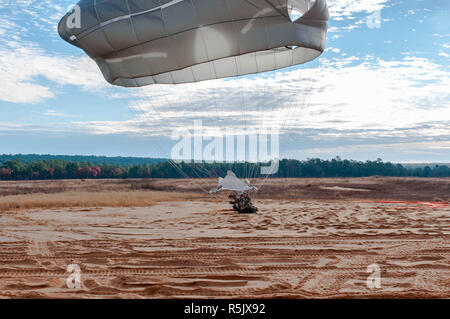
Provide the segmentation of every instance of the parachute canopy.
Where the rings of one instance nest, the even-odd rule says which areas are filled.
[[[257,188],[249,185],[249,181],[247,180],[241,180],[238,178],[236,176],[233,172],[229,170],[224,178],[219,177],[218,182],[218,187],[210,192],[213,192],[211,193],[217,192],[223,190],[228,190],[233,191],[238,193],[242,193],[251,190],[257,190]]]
[[[98,65],[107,81],[117,86],[136,87],[158,83],[169,84],[186,83],[251,74],[279,69],[308,62],[319,56],[324,51],[329,14],[325,0],[110,0],[81,0],[78,4],[79,9],[66,14],[59,23],[58,32],[64,40],[83,49]],[[80,24],[73,23],[78,17]]]

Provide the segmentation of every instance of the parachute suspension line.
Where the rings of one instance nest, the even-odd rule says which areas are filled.
[[[299,104],[302,99],[302,101],[300,107],[301,111],[303,111],[305,104],[306,98],[309,93],[311,89],[310,90],[311,77],[307,80],[309,80],[309,84],[307,83],[303,84],[304,81],[303,81],[302,77],[304,77],[306,72],[305,68],[303,63],[300,67],[299,78],[296,78],[297,82],[302,83],[303,90],[302,88],[303,94],[302,98],[296,99],[293,100],[289,109],[288,115],[283,122],[283,126],[282,124],[283,129],[290,126],[293,121],[295,121]],[[290,82],[293,83],[293,73],[296,71],[294,70],[292,71],[291,72],[291,77]],[[295,86],[292,86],[294,91],[295,90]]]
[[[287,109],[287,113],[286,113],[282,122],[281,129],[283,132],[286,126],[286,125],[290,120],[294,110],[297,108],[298,104],[298,100],[293,97],[291,98],[293,99],[289,104],[289,105]],[[289,81],[291,85],[291,87],[293,87],[294,73],[298,70],[291,70],[289,73]],[[300,80],[301,82],[301,77],[304,72],[304,65],[300,65],[298,69],[299,69],[299,78],[294,79],[298,81]]]
[[[297,107],[300,102],[300,98],[296,102],[296,110],[290,121],[289,125],[291,125],[291,121],[295,121],[298,117],[301,117],[303,113],[309,106],[310,98],[310,94],[312,91],[317,72],[317,67],[311,66],[313,67],[309,68],[310,72],[308,75],[308,78],[302,88],[303,92],[303,99],[300,106],[300,111],[298,114],[298,109]],[[303,76],[307,76],[304,73]],[[284,183],[285,186],[288,183]],[[302,72],[305,73],[307,72]]]
[[[310,97],[310,93],[312,90],[313,85],[317,70],[317,68],[313,67],[311,68],[313,69],[309,68],[310,72],[308,80],[308,82],[303,85],[302,84],[303,90],[303,97],[300,108],[300,113],[298,113],[298,107],[297,107],[300,102],[301,99],[298,99],[296,102],[295,112],[290,121],[289,122],[289,126],[293,120],[294,122],[297,117],[302,115],[304,111],[307,107],[306,102],[309,97]],[[303,76],[305,76],[305,71],[303,68]],[[288,183],[284,183],[285,187]],[[296,121],[299,122],[301,121]]]
[[[239,81],[239,93],[241,101],[241,110],[242,114],[241,129],[244,132],[247,126],[246,114],[245,99],[242,78],[244,76],[240,75],[241,66],[240,64],[240,60],[238,64],[237,57],[234,57],[236,65],[237,71],[236,81]],[[244,176],[245,178],[247,174],[246,171],[246,154],[244,153],[243,166],[243,170]],[[240,162],[239,161],[236,155],[236,162]],[[241,132],[237,132],[237,134],[241,134]]]
[[[213,164],[211,164],[211,168],[208,167],[208,160],[202,159],[202,163],[196,163],[194,158],[193,161],[189,166],[191,172],[195,180],[195,176],[200,179],[204,177],[209,178],[214,178],[214,179],[218,177],[216,173],[213,169]],[[186,96],[190,105],[191,105],[192,109],[198,111],[200,110],[200,106],[195,106],[194,97],[194,90],[198,93],[200,89],[197,82],[193,82],[191,89]],[[217,97],[216,99],[217,94],[213,87],[214,95],[214,101],[217,118],[219,115],[217,104]],[[211,101],[207,100],[206,102],[209,107]],[[219,195],[213,194],[214,197],[218,198]],[[202,188],[205,192],[209,193],[210,192]],[[213,161],[210,162],[213,163]],[[203,123],[206,124],[208,123]]]
[[[226,103],[232,103],[235,98],[230,92],[231,99],[226,99],[226,97],[222,98],[222,108],[224,115],[222,121],[223,119],[226,124],[229,120],[228,118],[230,115],[230,111],[227,112],[223,102],[226,101]],[[225,164],[228,168],[228,170],[233,171],[233,160],[232,158],[229,162],[226,153],[229,150],[225,148],[225,152],[223,154],[226,156],[223,160]],[[232,105],[228,105],[228,109],[231,110],[231,116],[234,117],[235,112],[232,107],[235,107]],[[226,129],[225,132],[222,132],[223,135],[222,135],[225,139],[225,141],[227,137],[226,133],[227,135]],[[234,91],[234,89],[233,85],[229,86],[231,87],[232,91]],[[236,64],[236,69],[237,67],[237,62]],[[234,153],[234,148],[233,151]]]
[[[303,101],[300,108],[299,113],[296,111],[293,116],[293,121],[295,117],[296,118],[301,117],[308,106],[307,101],[309,101],[311,91],[312,91],[315,75],[317,71],[315,70],[317,69],[314,69],[310,72],[309,77],[309,83],[306,85],[304,94]]]
[[[182,167],[180,167],[179,167],[176,162],[169,158],[169,162],[182,174],[180,175],[184,176],[185,178],[190,177],[183,171]],[[172,105],[173,103],[178,104],[180,100],[172,102],[173,101],[170,101],[167,94],[164,94],[164,95],[166,102],[167,107],[173,107]],[[164,92],[164,89],[162,84],[157,84],[158,91],[160,92]],[[161,117],[162,112],[158,110],[158,115]],[[192,104],[189,98],[188,101],[191,105],[193,105]],[[153,108],[154,110],[156,109],[154,108]],[[181,166],[181,162],[180,165]]]
[[[311,67],[313,68],[309,68],[310,72],[307,85],[305,86],[305,90],[303,98],[303,101],[300,108],[300,114],[298,114],[298,116],[301,116],[305,110],[309,107],[309,104],[311,100],[311,93],[312,91],[314,86],[314,82],[317,77],[318,69],[318,67]],[[296,117],[297,118],[297,111],[296,111],[293,116],[291,120],[291,121],[295,121]]]
[[[164,151],[159,142],[156,141],[155,144],[159,151],[161,155],[162,157],[164,153]],[[153,101],[151,101],[150,104],[149,104],[154,112],[155,113],[159,113],[155,108],[153,104]],[[168,162],[169,164],[177,170],[177,168],[174,164],[172,160],[169,157]],[[139,115],[138,114],[138,112],[136,110],[132,112],[133,116]],[[180,175],[183,176],[183,171],[179,171]],[[161,118],[160,113],[158,116]]]
[[[182,176],[186,175],[183,171],[178,169],[178,168],[173,161],[169,158],[168,160],[169,164],[173,167],[178,171],[179,171],[180,175]],[[157,113],[158,117],[161,118],[161,113],[155,109],[153,102],[152,100],[150,103],[150,105],[151,107],[154,112]],[[159,142],[156,141],[155,143],[159,150],[161,154],[164,154],[164,152]]]
[[[204,193],[209,193],[209,191],[202,187],[200,183],[199,183],[193,178],[186,173],[183,169],[183,162],[180,162],[180,164],[175,163],[169,156],[168,161],[168,163],[180,174],[182,178],[191,179],[195,180],[193,182],[196,186],[197,188],[201,189]],[[163,118],[162,117],[161,111],[157,110],[154,105],[153,101],[151,99],[150,104],[150,105],[152,109],[157,115],[159,118]],[[164,152],[159,142],[156,139],[155,143],[162,155]],[[161,84],[155,84],[155,86],[159,92],[163,92],[163,89]],[[166,95],[164,95],[166,100],[167,105],[170,105],[170,102]],[[194,169],[192,169],[192,173],[196,173]],[[192,163],[189,167],[193,167]],[[214,194],[214,195],[217,199],[217,195]]]
[[[278,106],[279,100],[273,100],[271,107],[271,113],[268,119],[275,119],[276,123],[268,123],[269,127],[274,127],[274,125],[279,125],[280,117],[279,115],[284,111],[284,107]],[[270,80],[274,85],[277,91],[275,93],[277,97],[280,95],[276,93],[282,91],[282,82],[279,77],[282,74],[277,70],[272,71],[270,76]],[[268,171],[262,179],[256,190],[254,195],[256,199],[259,192],[264,186],[270,175]],[[280,127],[279,133],[282,134],[282,127]],[[277,116],[273,115],[277,113]],[[273,143],[272,139],[270,143]],[[270,92],[273,94],[275,92]]]
[[[211,88],[209,89],[213,91],[213,95],[215,110],[216,120],[215,127],[219,128],[219,135],[222,135],[222,139],[224,132],[223,127],[222,123],[223,123],[224,112],[224,108],[222,104],[222,110],[220,113],[217,101],[217,95],[216,88]],[[226,172],[222,172],[222,170],[219,170],[219,173],[215,168],[214,163],[216,163],[213,158],[209,161],[211,162],[211,166],[212,167],[208,168],[208,165],[203,165],[203,168],[200,164],[199,166],[199,170],[202,170],[209,178],[213,178],[217,179],[220,173],[220,175],[226,174]],[[215,136],[211,136],[212,139]],[[208,106],[210,101],[208,101]],[[216,149],[215,152],[217,151]]]
[[[202,163],[196,163],[194,158],[194,162],[189,165],[191,172],[196,176],[191,176],[195,178],[196,177],[200,179],[204,177],[209,178],[217,178],[212,169],[208,169],[208,163],[202,157]],[[196,92],[200,92],[200,88],[196,80],[192,85],[187,95],[188,101],[194,111],[198,112],[202,106],[196,106],[194,101],[196,100],[194,96]],[[217,113],[217,102],[215,99],[214,101],[216,108],[216,115]],[[206,101],[207,105],[210,106],[210,101]],[[209,193],[209,191],[202,188],[205,192]],[[212,194],[217,198],[218,198],[218,195]],[[208,123],[203,123],[206,124]]]
[[[278,77],[280,73],[277,69],[276,66],[276,53],[274,49],[273,54],[274,52],[274,56],[275,70],[270,71],[270,81],[276,85],[277,86],[277,90],[280,91],[281,89],[281,82]],[[268,172],[263,178],[261,183],[258,186],[255,191],[254,196],[256,200],[259,191],[265,184],[270,174]],[[276,101],[272,101],[271,109],[271,113],[269,117],[267,118],[274,118],[273,114],[275,109],[274,104],[278,102]],[[264,99],[265,101],[268,99],[265,99],[266,93],[266,88],[264,88]],[[270,127],[273,127],[273,123],[268,123]],[[261,166],[261,162],[258,166],[259,171]],[[275,117],[277,122],[280,120]],[[278,105],[278,110],[280,110],[280,108]],[[258,173],[259,176],[260,171]],[[273,141],[270,142],[273,143]]]
[[[226,134],[226,132],[224,132],[224,128],[222,123],[227,122],[223,120],[225,116],[224,113],[224,108],[222,104],[221,112],[219,112],[219,108],[217,104],[217,93],[215,88],[213,88],[213,96],[215,105],[216,115],[216,121],[215,125],[219,130],[218,135],[222,137],[222,141]],[[212,166],[211,167],[209,175],[212,178],[218,178],[218,174],[222,175],[227,172],[222,172],[222,170],[220,166],[214,165],[218,163],[213,159],[211,159]],[[227,161],[223,158],[219,160],[219,163],[223,161],[223,165]],[[221,145],[222,149],[221,153],[223,154],[223,142]],[[215,147],[213,152],[217,152],[218,151]],[[215,136],[211,136],[211,138],[215,138]],[[218,170],[214,168],[219,168],[219,173]]]
[[[202,176],[198,173],[202,171],[202,169],[203,169],[203,173],[207,175],[208,176],[210,176],[210,174],[205,168],[202,168],[202,165],[204,165],[203,161],[202,163],[192,163],[188,166],[192,168],[192,172],[196,175],[197,175],[197,178],[202,179]],[[209,191],[204,189],[202,186],[202,190],[206,193],[209,193]],[[196,171],[196,165],[196,164],[200,164],[198,168],[197,169],[199,171]],[[217,199],[219,197],[215,194],[211,194]],[[195,180],[195,176],[193,179]]]
[[[207,161],[203,157],[203,153],[201,155],[201,163],[196,163],[194,158],[194,162],[192,165],[192,169],[195,174],[196,174],[200,179],[202,175],[206,177],[206,178],[210,178],[214,176],[212,173],[212,171],[208,169]],[[197,82],[194,82],[195,90],[197,93],[199,90]],[[208,125],[208,123],[202,121],[202,125]],[[200,107],[199,105],[196,110],[196,111],[200,110],[201,105]],[[206,101],[207,105],[210,106],[209,101]],[[209,107],[205,108],[208,112],[209,108]],[[203,131],[202,134],[201,138],[203,139]],[[204,152],[202,148],[201,152]]]
[[[272,119],[271,120],[275,118],[276,123],[269,123],[265,124],[269,126],[272,127],[275,125],[273,124],[278,125],[280,119],[279,115],[274,117],[274,113],[278,113],[283,112],[285,108],[281,108],[279,105],[275,106],[275,104],[278,104],[278,100],[274,100],[276,101],[272,101],[271,109],[271,113],[269,117],[265,117],[270,119]],[[280,74],[280,72],[276,70],[273,70],[270,75],[270,81],[276,86],[277,92],[281,91],[282,87],[281,80],[280,82],[278,77]],[[254,197],[256,200],[259,192],[264,186],[270,175],[268,171],[263,178],[261,182],[257,187],[254,193]],[[281,127],[279,133],[281,134],[282,132]],[[258,166],[260,170],[261,165],[262,164],[258,165]],[[270,143],[273,143],[272,139]]]
[[[287,123],[293,121],[293,115],[297,113],[297,109],[299,101],[299,100],[294,98],[294,94],[292,93],[296,92],[295,87],[294,85],[291,85],[291,89],[290,91],[289,98],[294,100],[289,104],[289,105],[282,121],[282,124],[280,128],[280,133],[282,136]],[[255,194],[256,196],[258,192],[263,186],[264,186],[270,174],[266,174],[266,175],[263,179],[262,183],[259,185]],[[289,73],[289,83],[293,84],[295,70],[290,70]],[[300,72],[300,79],[303,72],[304,74],[304,64],[303,64],[299,66]],[[305,100],[305,96],[302,99]],[[303,100],[303,105],[305,103]],[[307,94],[307,92],[304,93]],[[280,143],[281,145],[281,140]]]
[[[276,70],[271,70],[270,72],[261,74],[261,78],[263,83],[262,94],[262,98],[258,103],[259,118],[258,123],[258,130],[259,138],[261,138],[262,131],[263,125],[266,126],[264,122],[264,114],[268,103],[266,98],[267,86],[268,79],[273,77],[276,79],[277,74],[276,53],[275,48],[273,51],[274,69]],[[258,164],[261,159],[257,157],[257,161],[251,167],[251,171],[250,176],[253,178],[258,177],[260,173],[260,164]],[[267,132],[266,127],[264,127],[265,134]],[[259,144],[258,147],[259,150]]]
[[[320,58],[317,61],[318,65],[314,70],[314,82],[311,86],[311,88],[310,92],[314,91],[316,79],[320,79],[321,78],[320,76],[322,72],[322,62]],[[306,103],[306,108],[309,108],[310,105],[312,100],[312,96],[310,93],[308,96],[308,99]]]
[[[202,176],[200,174],[198,168],[196,168],[195,162],[193,163],[191,162],[189,166],[190,170],[195,176],[190,176],[184,172],[181,166],[181,163],[177,165],[174,161],[170,161],[177,167],[178,167],[185,177],[186,178],[190,178],[195,180],[194,183],[207,194],[209,191],[205,189],[196,181],[196,177],[201,179]],[[186,95],[184,96],[187,98],[187,102],[190,104],[192,112],[196,111],[197,112],[200,108],[201,107],[195,105],[194,98],[194,91],[198,91],[198,87],[197,82],[194,82],[192,86],[192,82],[187,85],[189,86],[186,91],[188,91]],[[177,101],[174,102],[181,105],[182,101],[181,97],[180,96]],[[166,95],[166,100],[169,101],[167,97]],[[168,101],[169,105],[171,104]],[[204,170],[203,174],[205,174]],[[209,173],[206,174],[208,176]]]
[[[243,84],[242,85],[243,78],[241,75],[239,78],[240,83],[242,100],[243,116],[243,118],[244,124],[242,132],[247,132],[248,127],[247,124],[246,104],[245,93],[248,90],[245,90]],[[244,176],[242,177],[246,178],[248,177],[247,162],[247,152],[244,148],[244,157],[243,161],[244,169]],[[245,135],[244,133],[244,138],[246,138]]]
[[[265,84],[264,89],[264,101],[266,101],[266,105],[268,102],[270,100],[266,98],[267,88],[267,82],[270,81],[276,85],[278,85],[278,90],[281,90],[281,85],[278,80],[279,80],[278,77],[280,73],[278,70],[276,55],[276,49],[273,49],[273,57],[275,69],[270,72],[269,75],[268,80],[263,84]],[[264,121],[265,131],[267,137],[268,130],[267,132],[268,127],[274,128],[274,124],[266,123],[269,119],[274,118],[273,112],[274,110],[274,105],[277,101],[272,101],[271,103],[271,107],[272,113],[264,119],[264,116],[260,122]],[[267,105],[265,106],[263,112],[265,113],[268,109]],[[259,170],[258,175],[260,174],[261,164],[258,167]],[[268,147],[267,145],[268,141],[266,139],[265,144],[266,142],[266,147]],[[269,178],[268,177],[268,174],[267,173],[265,179]],[[257,191],[255,195],[256,195],[260,187],[259,186]],[[263,125],[262,123],[261,126]],[[273,142],[272,140],[271,143]]]
[[[230,150],[227,149],[227,146],[225,146],[225,152],[223,154],[225,155],[224,162],[228,167],[229,168],[227,169],[232,171],[232,161],[228,161],[228,159],[226,155],[226,152]],[[228,117],[229,115],[224,111],[225,117],[224,115],[224,120],[227,121],[228,121]],[[227,137],[227,132],[223,132],[224,133],[225,141]],[[222,109],[224,110],[224,106],[222,103]],[[233,110],[232,109],[231,114],[233,114]],[[234,98],[235,97],[231,98],[234,99]],[[223,145],[222,146],[223,148]],[[233,151],[234,153],[234,150]]]
[[[297,99],[295,103],[294,113],[291,118],[289,122],[287,123],[288,127],[292,127],[292,122],[295,121],[294,123],[301,123],[301,121],[296,121],[297,117],[301,117],[306,107],[306,101],[309,96],[312,89],[312,85],[315,77],[314,76],[317,69],[313,67],[308,69],[309,71],[309,75],[306,71],[307,68],[302,65],[302,73],[303,74],[299,75],[303,77],[302,82],[303,99]],[[288,178],[288,171],[285,177]],[[286,189],[287,183],[284,183]],[[308,75],[310,78],[305,79]],[[300,108],[298,106],[300,102]],[[300,112],[297,110],[300,109]]]
[[[195,160],[194,158],[193,170],[197,169],[197,176],[200,176],[200,174],[206,175],[207,177],[211,177],[212,175],[211,171],[208,169],[207,164],[204,158],[203,157],[203,149],[200,151],[202,152],[201,157],[201,165],[195,165]],[[194,99],[192,97],[194,94],[193,92],[197,93],[200,92],[199,86],[197,81],[194,81],[193,86],[194,86],[193,90],[191,90],[191,103],[195,104]],[[210,110],[210,102],[208,99],[206,102],[205,100],[207,107],[206,105],[205,112],[211,111]],[[201,109],[201,100],[196,107],[196,112],[199,112]],[[202,129],[204,129],[204,125],[210,125],[204,121],[202,116]],[[204,131],[202,131],[202,135],[201,137],[203,140],[203,135]]]
[[[225,128],[223,124],[227,122],[227,113],[225,110],[223,103],[220,106],[220,111],[219,109],[217,91],[219,87],[224,87],[224,85],[218,86],[219,81],[224,81],[216,79],[215,81],[216,85],[211,87],[213,94],[214,101],[216,110],[216,119],[217,121],[216,126],[219,130],[218,134],[223,141],[226,137],[226,132]],[[227,162],[226,157],[221,159],[217,162],[213,161],[213,163],[221,164],[229,168],[226,170],[231,170],[231,164]],[[227,172],[223,172],[220,168],[220,172],[215,171],[216,179],[218,174],[222,175]],[[224,144],[222,144],[222,154],[226,154],[223,151]]]

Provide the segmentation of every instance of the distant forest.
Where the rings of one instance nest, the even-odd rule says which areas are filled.
[[[35,162],[39,160],[61,160],[67,162],[75,162],[80,163],[84,162],[89,163],[94,165],[107,164],[122,166],[140,165],[147,164],[151,164],[168,161],[167,159],[157,158],[129,157],[119,157],[121,156],[114,157],[100,156],[66,155],[53,155],[25,154],[20,154],[14,155],[0,154],[0,164],[9,161],[16,159],[20,159],[22,163],[30,163]]]
[[[248,163],[183,163],[175,164],[170,161],[162,159],[153,159],[118,157],[74,156],[27,155],[2,155],[0,159],[0,180],[62,179],[129,178],[204,178],[222,176],[226,175],[227,170],[232,170],[239,177],[261,177],[260,168],[262,164]],[[410,167],[383,161],[379,159],[375,161],[364,161],[344,160],[337,157],[331,160],[309,159],[304,161],[284,159],[280,161],[278,173],[270,176],[274,177],[300,178],[315,177],[359,177],[379,175],[385,176],[450,177],[450,168],[445,165],[435,165],[415,167]]]

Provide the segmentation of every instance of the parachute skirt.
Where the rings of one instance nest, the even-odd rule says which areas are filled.
[[[275,70],[305,63],[316,58],[324,51],[329,15],[326,0],[251,0],[156,0],[152,1],[132,0],[81,0],[78,4],[81,16],[81,28],[69,28],[73,13],[67,13],[59,23],[58,32],[64,40],[83,49],[98,65],[106,80],[112,84],[127,87],[138,87],[157,83],[164,84],[188,83],[257,73]],[[292,8],[304,15],[294,21],[291,20]]]

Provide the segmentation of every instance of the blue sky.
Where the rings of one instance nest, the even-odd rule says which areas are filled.
[[[331,15],[326,52],[317,60],[300,67],[235,79],[210,81],[179,87],[158,85],[142,88],[128,89],[110,86],[102,77],[96,65],[81,50],[62,41],[56,31],[57,22],[74,2],[62,0],[0,0],[0,153],[81,154],[135,156],[168,156],[174,142],[170,138],[173,128],[192,127],[194,119],[204,119],[204,126],[222,129],[229,127],[255,127],[281,125],[283,134],[280,143],[281,157],[304,159],[310,157],[330,158],[338,156],[360,160],[380,158],[400,162],[450,162],[450,0],[328,0]],[[381,19],[377,28],[366,21],[379,12]]]

